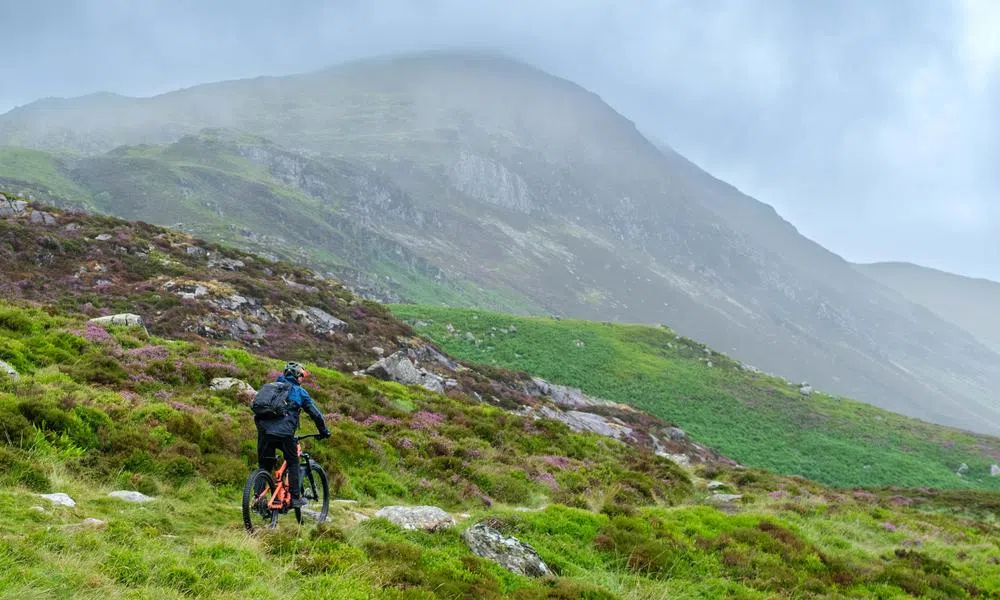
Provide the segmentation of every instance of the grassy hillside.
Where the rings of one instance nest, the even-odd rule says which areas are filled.
[[[923,305],[943,318],[967,330],[996,352],[1000,352],[1000,319],[996,319],[997,309],[1000,304],[1000,283],[984,279],[975,279],[907,263],[873,263],[854,266],[863,274],[899,293],[914,302]]]
[[[573,433],[555,421],[529,421],[470,400],[347,375],[310,364],[317,377],[311,389],[334,431],[330,441],[309,443],[309,451],[336,477],[339,497],[357,502],[335,504],[329,524],[299,526],[287,517],[276,530],[249,537],[243,532],[238,510],[239,486],[253,462],[253,428],[246,406],[231,392],[210,392],[205,386],[212,375],[236,376],[259,385],[281,362],[240,351],[150,337],[140,330],[104,329],[57,314],[1,303],[2,356],[23,371],[20,381],[0,380],[1,462],[0,595],[14,598],[171,598],[211,596],[221,598],[522,598],[595,599],[829,597],[1000,598],[1000,532],[988,513],[997,507],[996,495],[929,496],[916,491],[890,497],[868,493],[838,494],[813,484],[752,470],[714,470],[705,473],[744,493],[744,500],[726,513],[704,502],[706,493],[674,464],[601,436]],[[555,575],[537,580],[515,575],[468,552],[458,533],[481,519],[535,547]],[[383,504],[436,504],[460,513],[458,527],[435,533],[407,532],[382,519],[358,519]],[[134,506],[106,496],[110,489],[135,489],[157,497],[152,503]],[[75,508],[55,507],[34,494],[51,491],[67,492],[78,502]]]
[[[560,384],[576,386],[591,394],[632,405],[678,424],[700,441],[745,464],[803,476],[834,486],[869,486],[892,485],[1000,489],[1000,477],[990,477],[990,466],[1000,461],[1000,439],[925,423],[854,401],[818,393],[803,397],[797,385],[743,368],[740,364],[663,328],[511,316],[481,311],[395,304],[391,310],[450,353],[463,359],[522,370]],[[962,462],[970,468],[966,476],[955,475]]]

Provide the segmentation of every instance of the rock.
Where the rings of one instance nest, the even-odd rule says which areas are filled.
[[[956,473],[959,475],[963,475],[967,473],[969,469],[968,465],[965,463],[961,463]]]
[[[129,313],[121,313],[90,319],[90,322],[102,325],[107,325],[131,327],[145,327],[143,319],[140,315]]]
[[[388,357],[381,359],[364,370],[363,374],[375,377],[379,379],[395,381],[407,385],[420,385],[429,390],[440,393],[444,392],[443,378],[424,369],[418,369],[407,356],[406,352],[401,350],[396,352]]]
[[[309,285],[299,283],[282,276],[281,278],[286,284],[290,288],[309,293],[318,293],[319,289],[317,287]],[[274,257],[275,260],[271,262],[277,262],[277,257]],[[267,258],[268,254],[263,256]]]
[[[663,429],[663,433],[667,436],[667,438],[673,441],[678,441],[678,442],[687,440],[688,436],[682,429],[675,427],[668,427]]]
[[[216,299],[215,302],[220,308],[233,311],[238,310],[245,305],[250,304],[252,302],[245,297],[237,294],[232,294],[232,295]]]
[[[717,503],[731,503],[736,502],[742,499],[744,497],[740,494],[733,494],[715,493],[710,496],[707,500]]]
[[[327,334],[336,331],[341,331],[347,328],[347,323],[316,307],[308,307],[305,309],[297,309],[292,311],[292,316],[295,321],[307,327],[315,333],[322,334]]]
[[[218,258],[209,260],[208,267],[217,267],[229,271],[236,271],[246,266],[244,262],[240,260],[227,258]]]
[[[176,289],[176,293],[182,298],[190,300],[200,297],[208,295],[209,291],[208,287],[201,284],[194,284],[192,285],[182,285]]]
[[[424,345],[416,348],[411,348],[407,350],[408,357],[414,361],[434,362],[452,371],[463,371],[468,370],[457,363],[457,362],[428,345]]]
[[[41,497],[57,505],[69,507],[73,507],[77,504],[71,497],[64,493],[53,493],[51,494],[40,494]]]
[[[67,231],[70,232],[76,231],[80,229],[80,225],[76,222],[72,222],[68,224],[63,228]]]
[[[254,396],[257,392],[251,385],[237,378],[224,377],[222,378],[213,378],[210,384],[211,391],[224,391],[236,388],[238,395]]]
[[[578,389],[562,385],[552,384],[542,379],[536,377],[531,379],[542,394],[550,397],[555,404],[560,407],[574,409],[593,407],[610,407],[630,412],[634,410],[630,407],[606,400],[590,396]]]
[[[548,407],[540,407],[535,414],[539,416],[549,418],[563,422],[572,430],[578,432],[586,431],[621,440],[629,439],[632,435],[632,429],[615,419],[592,413],[574,410],[564,411]]]
[[[808,382],[802,382],[799,387],[799,392],[801,395],[808,396],[813,393],[813,388]]]
[[[94,238],[97,241],[106,241],[111,240],[113,236],[112,235],[107,233],[102,233],[104,234],[100,234]]]
[[[106,527],[106,522],[102,520],[94,518],[87,518],[82,521],[81,525],[85,527],[95,528],[98,529]]]
[[[29,218],[30,222],[34,224],[51,225],[56,223],[56,217],[50,213],[35,210],[31,213]]]
[[[380,357],[384,356],[385,352],[384,348],[376,346],[375,346],[371,348],[371,349],[373,353]]]
[[[423,372],[423,378],[419,385],[430,391],[443,394],[445,390],[443,379],[433,373]]]
[[[509,571],[524,576],[539,577],[549,575],[550,570],[534,549],[530,546],[512,537],[507,536],[483,523],[477,523],[462,533],[462,537],[472,552],[478,556],[494,561]]]
[[[435,531],[453,526],[456,522],[451,515],[438,507],[430,506],[387,506],[377,511],[374,517],[385,518],[404,529],[413,530]]]
[[[991,466],[990,472],[991,476],[996,477],[1000,477],[1000,465],[995,464]]]
[[[710,490],[716,490],[727,486],[727,484],[720,481],[714,480],[707,483],[706,487]]]
[[[27,206],[27,202],[17,200],[19,201],[10,200],[5,197],[0,202],[0,217],[4,217],[18,215],[22,214],[25,210]]]
[[[35,505],[37,506],[33,506],[28,509],[37,512],[43,513],[47,512],[44,507]]]
[[[185,249],[185,253],[190,256],[199,257],[203,257],[208,254],[207,250],[199,246],[187,246]]]
[[[15,381],[19,379],[19,373],[10,365],[6,362],[0,359],[0,375],[5,375],[10,379]]]
[[[142,503],[153,501],[155,498],[150,497],[137,491],[131,491],[120,490],[116,491],[113,491],[108,494],[111,497],[117,498],[127,502]]]

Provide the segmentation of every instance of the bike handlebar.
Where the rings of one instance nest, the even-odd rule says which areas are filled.
[[[317,438],[321,437],[321,434],[317,433],[315,434],[310,434],[302,436],[296,436],[294,440],[299,441],[310,438]]]

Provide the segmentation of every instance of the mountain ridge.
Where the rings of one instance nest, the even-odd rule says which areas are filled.
[[[356,249],[341,267],[373,275],[399,299],[430,301],[439,277],[452,289],[445,302],[615,321],[662,322],[769,371],[915,415],[997,431],[1000,417],[984,398],[1000,377],[997,355],[959,328],[899,296],[887,295],[834,254],[802,237],[772,209],[762,211],[751,199],[707,179],[703,171],[673,163],[627,119],[575,84],[516,64],[507,71],[467,59],[422,56],[386,59],[290,77],[209,84],[152,98],[106,114],[86,111],[39,115],[30,123],[0,115],[0,143],[72,148],[100,161],[96,153],[130,144],[172,144],[207,127],[236,128],[274,141],[275,147],[255,150],[270,179],[282,179],[292,194],[286,208],[340,202],[351,177],[384,180],[342,207],[332,221],[359,224],[341,238]],[[88,185],[110,197],[106,209],[124,212],[146,193],[153,176],[137,182],[131,170],[116,168],[88,178]],[[336,159],[355,169],[350,177],[315,177],[312,195],[305,180],[288,178],[288,164],[273,158],[284,152],[301,155],[292,166],[320,172]],[[387,241],[377,260],[366,262],[363,241],[369,237]],[[145,165],[175,177],[177,166]],[[204,226],[219,228],[222,222],[208,215]],[[274,185],[254,176],[250,188]],[[201,185],[210,204],[216,187]],[[119,182],[132,180],[127,194]],[[273,201],[261,210],[278,210]]]

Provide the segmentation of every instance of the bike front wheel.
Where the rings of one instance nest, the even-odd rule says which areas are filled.
[[[300,465],[302,492],[302,498],[308,502],[305,507],[295,509],[296,520],[301,524],[304,515],[318,522],[324,522],[328,516],[329,508],[329,482],[325,470],[318,464],[310,460],[308,464]]]
[[[243,491],[242,502],[242,512],[244,525],[249,533],[253,533],[255,522],[262,526],[267,525],[271,527],[275,526],[276,513],[268,507],[268,502],[275,489],[275,482],[271,473],[263,469],[257,469],[248,477]]]

